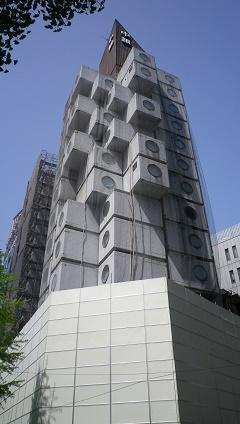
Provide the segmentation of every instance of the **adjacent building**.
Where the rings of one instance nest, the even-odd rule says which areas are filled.
[[[18,320],[18,329],[21,329],[23,325],[27,322],[37,309],[42,272],[47,232],[56,167],[56,157],[44,151],[42,151],[35,165],[32,176],[28,183],[22,211],[14,218],[14,225],[7,245],[6,268],[16,276],[15,288],[16,288],[15,296],[19,296],[26,301],[25,305]]]
[[[213,250],[218,273],[219,283],[221,288],[235,293],[240,294],[240,224],[237,224],[221,231],[212,236]]]
[[[181,84],[178,77],[157,67],[154,56],[144,51],[123,27],[116,20],[100,64],[100,72],[82,65],[65,108],[60,150],[54,189],[41,289],[41,304],[51,291],[164,276],[194,289],[217,291],[218,286],[207,221],[197,166]]]

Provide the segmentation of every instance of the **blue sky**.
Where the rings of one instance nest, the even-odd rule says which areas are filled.
[[[158,66],[180,77],[182,84],[186,103],[205,178],[217,231],[240,221],[240,199],[238,195],[240,146],[239,139],[240,105],[240,59],[239,55],[240,25],[240,1],[232,0],[106,0],[106,7],[102,13],[91,16],[80,15],[75,18],[71,27],[57,34],[43,28],[43,24],[39,22],[32,27],[32,32],[26,40],[14,50],[20,63],[7,74],[0,74],[0,108],[1,148],[0,176],[1,180],[0,237],[0,248],[4,248],[10,227],[12,218],[22,206],[27,183],[38,155],[42,148],[56,154],[58,149],[64,105],[81,63],[97,69],[114,18],[118,19],[145,50],[154,55]]]

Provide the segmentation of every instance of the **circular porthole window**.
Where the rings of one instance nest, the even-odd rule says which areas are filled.
[[[139,53],[140,60],[141,58],[145,63],[149,63],[150,61],[149,57],[144,53]]]
[[[197,218],[197,213],[195,209],[189,206],[186,206],[184,209],[185,213],[188,218],[192,220],[196,220]]]
[[[109,241],[110,235],[109,231],[107,230],[104,234],[103,236],[102,243],[103,248],[106,248]]]
[[[185,171],[186,171],[190,168],[189,167],[188,163],[184,160],[182,159],[178,159],[177,162],[178,167],[182,170]]]
[[[110,202],[108,201],[106,201],[103,206],[102,211],[103,216],[106,217],[109,211],[110,206]]]
[[[115,186],[115,182],[112,178],[108,176],[104,176],[101,181],[105,188],[109,189],[113,189]]]
[[[177,94],[175,90],[171,88],[167,88],[167,92],[170,97],[176,98],[177,96]]]
[[[193,273],[196,279],[202,282],[205,282],[207,280],[208,276],[208,274],[205,268],[201,265],[195,265],[193,268]]]
[[[51,291],[55,291],[57,282],[57,275],[55,274],[52,279],[51,286]]]
[[[173,128],[176,130],[182,130],[182,128],[183,128],[181,123],[177,121],[172,121],[171,123]]]
[[[59,227],[62,225],[64,217],[64,212],[62,211],[60,215],[58,225],[59,223]]]
[[[143,106],[149,111],[154,111],[155,109],[155,107],[153,103],[148,100],[144,100],[143,102]]]
[[[189,242],[194,248],[199,249],[201,248],[203,244],[202,240],[198,236],[194,234],[190,234],[188,238],[189,240]]]
[[[181,138],[177,137],[174,141],[174,143],[176,147],[177,148],[181,150],[184,150],[186,147],[185,143]]]
[[[173,113],[177,114],[179,113],[179,109],[178,108],[174,103],[170,103],[168,106],[169,111]]]
[[[159,151],[159,147],[157,143],[151,140],[146,140],[145,144],[147,149],[151,151],[153,153],[158,153]]]
[[[111,122],[113,118],[113,115],[107,112],[106,113],[105,112],[103,116],[104,120],[106,120],[107,122]]]
[[[102,160],[106,163],[110,165],[110,164],[114,164],[115,163],[115,159],[110,153],[106,152],[105,151],[102,155]]]
[[[162,172],[161,169],[157,166],[153,164],[149,164],[148,167],[148,171],[153,177],[158,178],[162,176]]]
[[[107,265],[105,265],[102,272],[101,279],[103,284],[105,284],[107,282],[109,275],[109,266]]]
[[[61,246],[61,244],[60,240],[59,240],[56,246],[55,251],[55,258],[57,258],[59,254]]]
[[[165,80],[170,83],[174,83],[175,81],[175,80],[171,75],[165,74]]]
[[[110,90],[111,88],[112,90],[113,85],[113,81],[109,80],[111,79],[106,79],[105,82],[105,87]]]
[[[189,183],[185,181],[184,180],[181,184],[181,188],[183,192],[189,195],[192,194],[193,190],[192,185]]]
[[[150,70],[144,67],[141,67],[141,73],[146,77],[150,77],[151,75],[151,74]]]

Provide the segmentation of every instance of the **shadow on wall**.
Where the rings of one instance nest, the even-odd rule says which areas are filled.
[[[53,404],[56,402],[57,398],[55,395],[55,388],[50,387],[48,383],[49,383],[49,378],[46,372],[39,370],[37,374],[35,388],[33,395],[31,409],[29,419],[29,424],[53,424],[56,420],[54,415],[57,411],[61,411],[61,408],[53,408]]]

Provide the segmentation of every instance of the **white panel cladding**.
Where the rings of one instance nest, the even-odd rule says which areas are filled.
[[[134,95],[128,105],[127,113],[126,122],[131,124],[138,128],[143,128],[147,129],[151,128],[152,130],[157,126],[161,119],[161,114],[160,107],[159,103],[153,100],[143,96],[139,94],[134,94]]]
[[[213,261],[207,261],[199,259],[196,257],[180,253],[169,251],[168,256],[169,269],[170,273],[170,278],[174,281],[178,281],[178,282],[190,287],[205,290],[217,290],[218,287],[216,279],[216,275]]]
[[[54,269],[58,262],[62,259],[64,259],[97,265],[98,263],[98,234],[92,233],[88,231],[78,231],[70,229],[65,229],[61,234],[55,242],[54,249],[54,253],[52,263],[52,269]]]
[[[106,98],[109,92],[114,85],[115,84],[115,80],[108,76],[97,74],[92,87],[91,98],[100,104],[104,104],[106,102]]]
[[[66,132],[67,136],[71,136],[73,131],[81,131],[86,132],[89,124],[90,118],[96,107],[96,106],[95,102],[87,97],[80,95],[78,95],[76,100],[69,112],[69,117],[66,123]]]
[[[128,191],[132,190],[136,193],[155,198],[162,198],[163,196],[169,188],[169,181],[167,165],[163,163],[151,160],[147,158],[142,156],[138,156],[131,166],[124,175],[123,180],[124,190]]]
[[[163,226],[162,215],[162,207],[160,201],[156,199],[154,199],[139,195],[134,195],[132,196],[127,192],[116,190],[114,190],[106,200],[103,204],[100,210],[100,231],[106,225],[113,216],[119,216],[117,217],[138,221],[144,223],[150,224],[154,226]]]
[[[186,199],[187,200],[193,201],[199,203],[203,203],[200,187],[199,182],[194,180],[189,179],[179,174],[169,171],[169,175],[171,191],[172,193],[182,197]]]
[[[151,55],[141,50],[136,48],[132,48],[118,75],[117,80],[121,82],[128,70],[134,60],[135,60],[142,64],[150,67],[155,69],[156,67],[155,60],[154,56]]]
[[[183,198],[177,197],[172,195],[168,195],[163,199],[164,213],[167,218],[172,221],[176,221],[177,222],[186,224],[190,226],[206,230],[208,230],[208,228],[205,213],[203,206],[190,202]]]
[[[197,230],[190,227],[181,223],[171,222],[173,221],[166,221],[167,240],[168,248],[175,251],[209,259],[212,259],[212,253],[210,241],[209,236],[207,232]]]
[[[129,144],[129,149],[125,153],[123,161],[124,163],[124,169],[127,169],[135,158],[139,155],[145,156],[149,158],[157,161],[166,162],[166,155],[165,144],[163,141],[152,138],[140,133],[136,133],[136,134]]]
[[[98,203],[102,203],[111,192],[116,188],[122,190],[122,177],[118,175],[96,168],[93,168],[88,177],[80,189],[77,195],[76,200],[80,202]]]
[[[108,110],[121,115],[124,113],[130,100],[133,95],[132,91],[126,87],[124,87],[118,83],[115,82],[115,83],[108,95],[107,102],[107,106]]]
[[[159,87],[161,96],[165,97],[173,101],[181,104],[184,105],[184,101],[183,96],[181,91],[177,89],[170,85],[159,82]]]
[[[75,202],[77,201],[68,200],[59,214],[57,218],[57,225],[56,229],[55,238],[57,238],[59,234],[66,226],[74,229],[83,231],[87,230],[95,233],[99,233],[99,224],[98,211],[90,206],[83,203]]]
[[[129,88],[134,91],[138,93],[144,94],[148,97],[152,90],[157,84],[157,77],[156,70],[149,67],[144,64],[141,64],[134,60],[129,67],[127,72],[122,80],[122,85]]]
[[[77,170],[82,167],[92,149],[94,144],[92,139],[89,135],[79,131],[74,131],[70,139],[66,145],[65,149],[65,153],[63,161],[63,168],[72,169]]]
[[[165,258],[164,236],[163,231],[160,227],[155,227],[137,222],[132,222],[122,219],[113,217],[111,220],[101,232],[99,238],[99,262],[110,253],[109,252],[114,249],[122,249],[129,252],[139,253],[155,257],[156,258]]]
[[[181,84],[179,78],[174,75],[173,75],[168,72],[157,68],[157,76],[159,81],[170,85],[175,88],[179,90],[181,90]]]
[[[177,152],[169,151],[167,151],[167,158],[169,170],[183,175],[184,176],[194,179],[198,179],[198,177],[196,167],[194,160],[189,158],[182,155]]]
[[[166,263],[163,261],[136,254],[132,258],[129,253],[125,253],[117,251],[113,251],[103,262],[99,267],[98,276],[98,284],[108,284],[131,280],[141,280],[145,278],[151,278],[162,277],[167,275]]]
[[[93,265],[89,265],[76,263],[72,263],[65,260],[66,261],[60,261],[52,273],[51,273],[49,290],[52,291],[64,290],[73,289],[77,288],[97,285],[98,271],[98,267]]]
[[[113,119],[114,118],[114,114],[101,107],[96,107],[93,112],[90,119],[88,133],[97,141],[102,142],[102,141],[104,134],[107,130],[109,125]]]
[[[177,103],[175,103],[175,101],[171,99],[168,99],[163,97],[161,100],[162,100],[163,105],[165,113],[166,113],[175,117],[182,120],[186,121],[188,120],[186,110],[184,106]]]
[[[105,142],[105,147],[111,150],[121,152],[125,150],[128,146],[135,133],[133,127],[129,124],[116,118],[114,118],[111,122],[108,128],[104,138]]]

